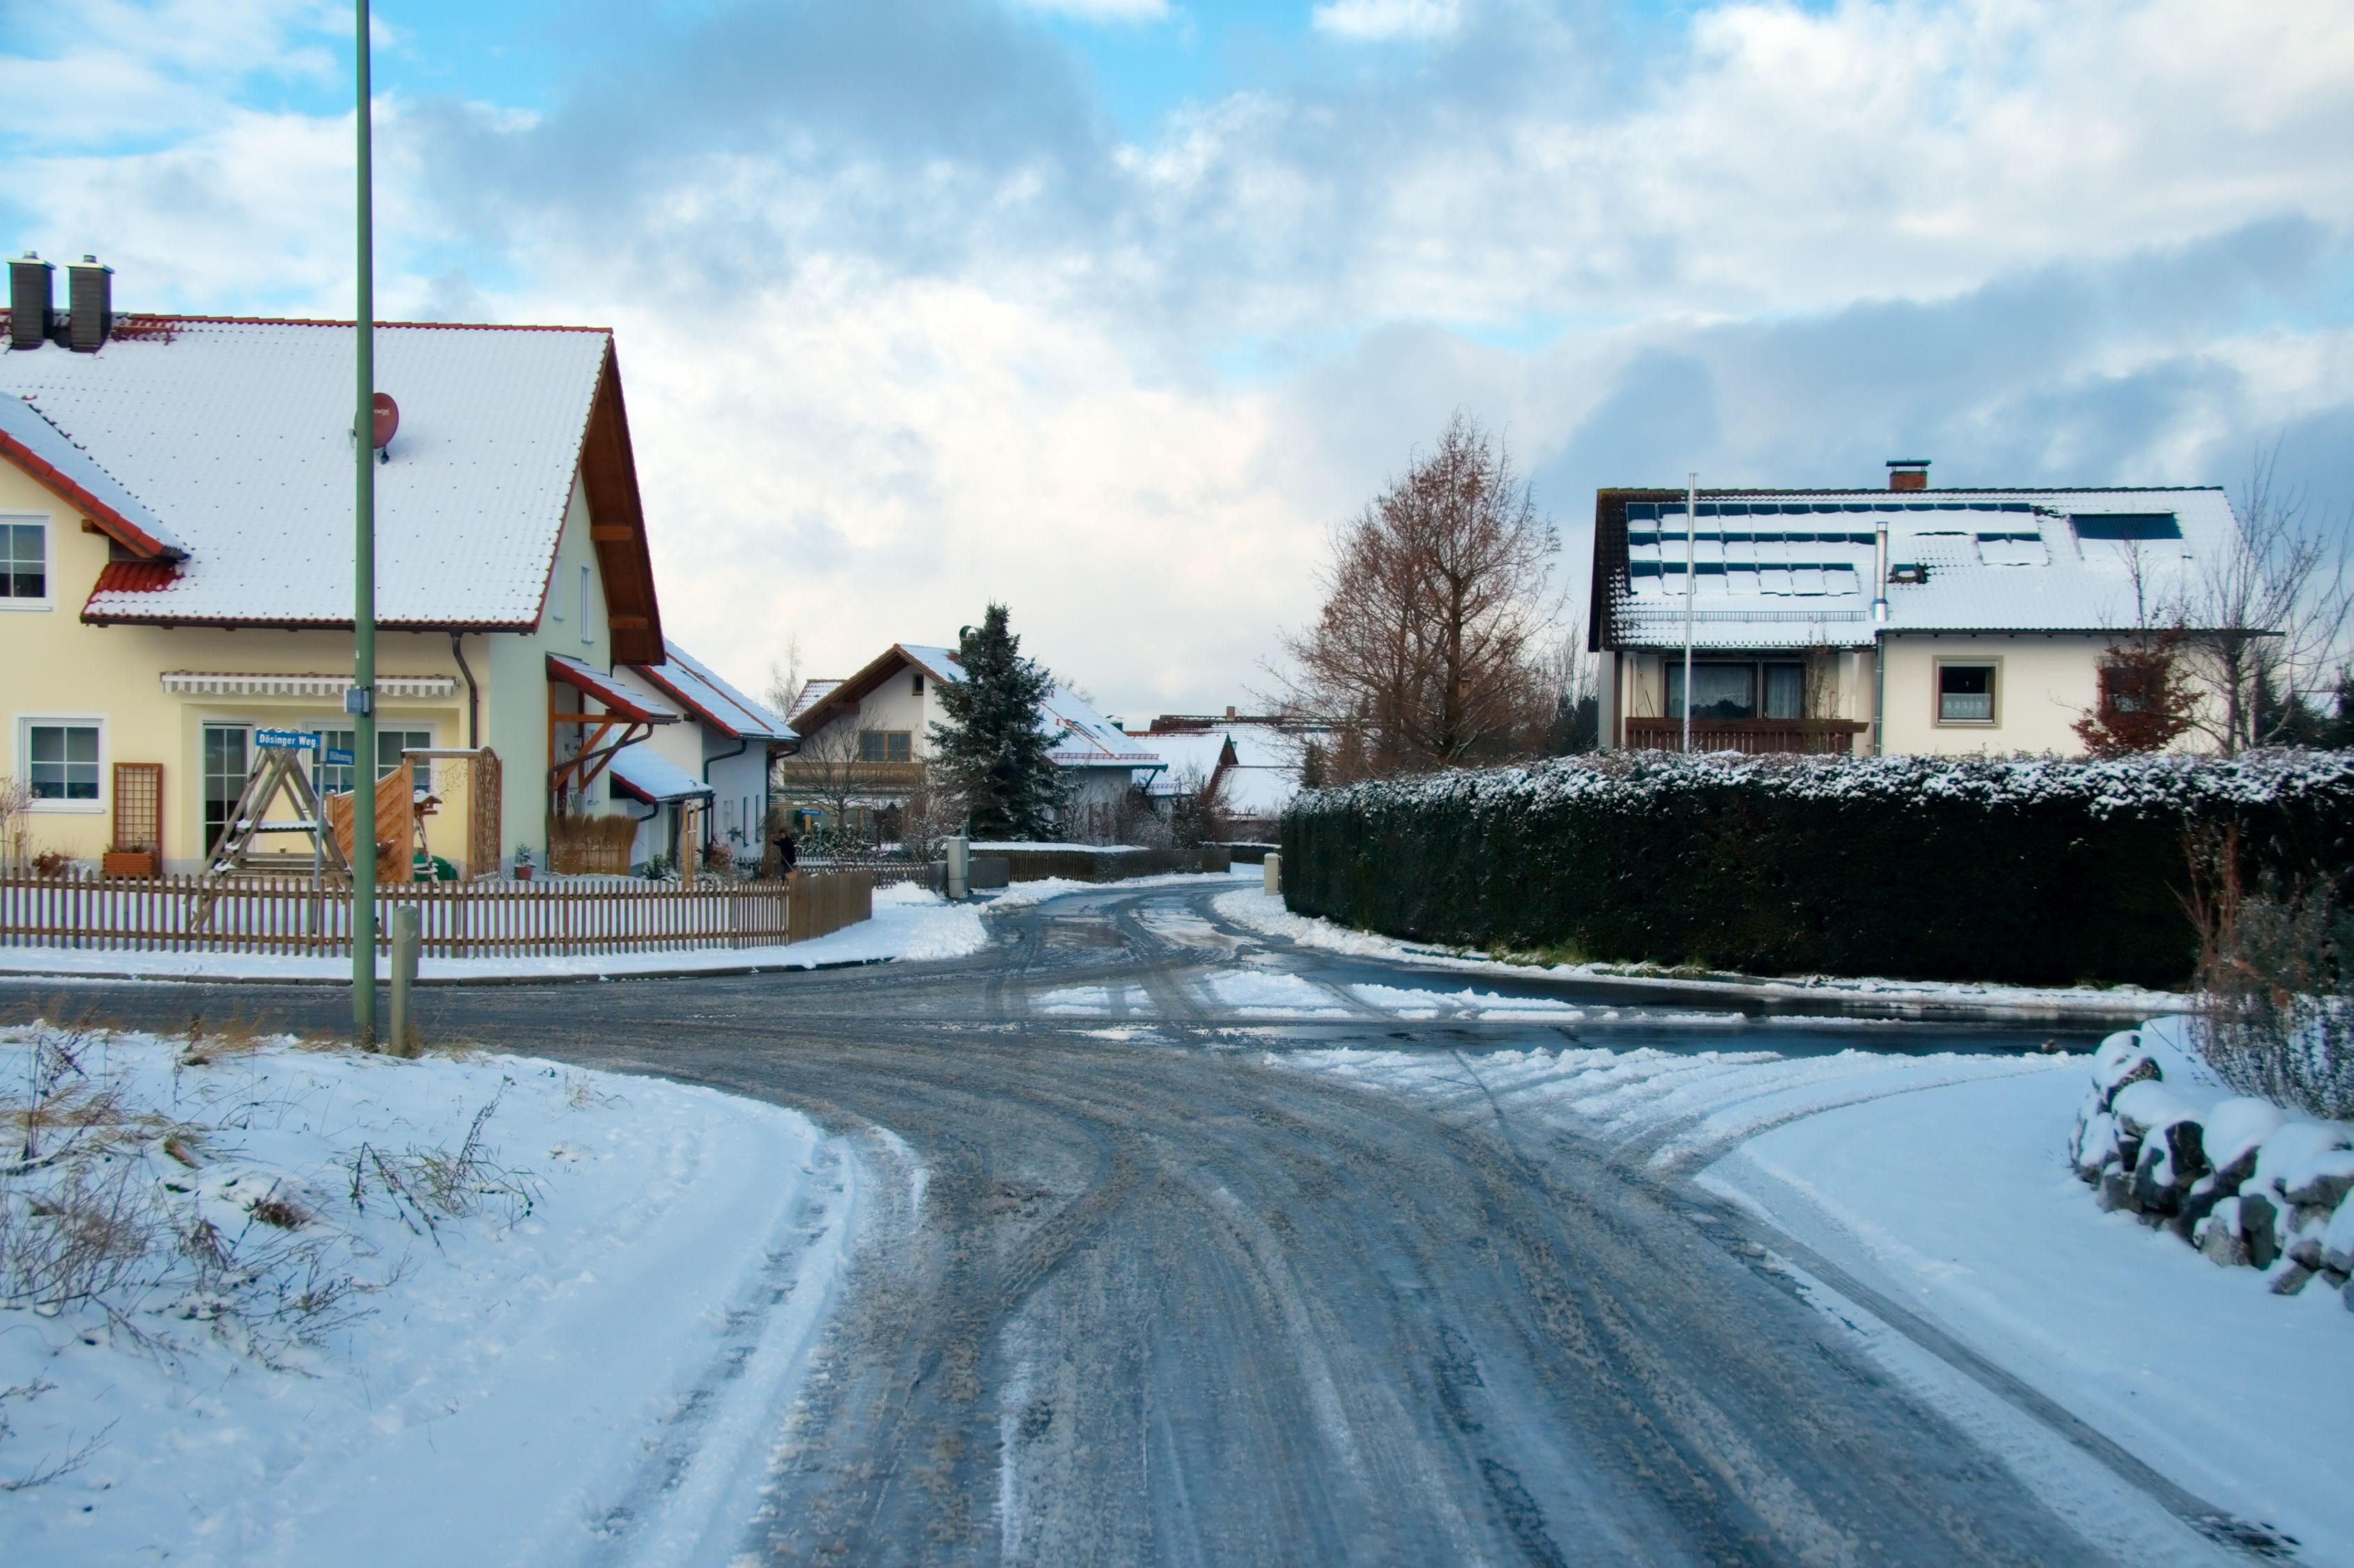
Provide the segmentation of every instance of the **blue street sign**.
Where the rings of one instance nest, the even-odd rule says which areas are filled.
[[[255,745],[264,748],[280,748],[316,750],[321,743],[318,733],[267,728],[256,731]]]
[[[349,748],[332,747],[325,749],[323,759],[324,765],[332,767],[351,767],[355,765],[355,753]]]

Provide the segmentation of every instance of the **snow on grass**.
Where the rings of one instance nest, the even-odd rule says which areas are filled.
[[[1499,960],[1479,950],[1413,943],[1289,912],[1279,895],[1240,887],[1217,897],[1212,906],[1219,916],[1235,924],[1306,947],[1357,956],[1408,961],[1499,976],[1539,974],[1578,980],[1634,980],[1654,989],[1686,991],[1694,998],[1827,1001],[1851,1000],[1923,1014],[1957,1010],[2047,1019],[2074,1015],[2138,1018],[2190,1010],[2194,1000],[2186,995],[2123,987],[2046,988],[1817,976],[1781,980],[1723,975],[1697,977],[1641,964],[1563,963],[1545,965]]]
[[[873,917],[817,939],[782,946],[567,957],[424,958],[419,972],[424,981],[506,979],[579,979],[798,968],[890,959],[938,959],[965,956],[987,945],[988,934],[976,907],[950,903],[919,885],[899,885],[875,892]],[[351,966],[346,959],[206,952],[154,953],[26,947],[0,948],[0,973],[153,979],[348,980]],[[390,976],[387,959],[379,964],[379,978]]]
[[[1712,1168],[1703,1181],[1750,1205],[1858,1276],[1888,1280],[1891,1294],[1943,1325],[2208,1502],[2297,1536],[2303,1561],[2354,1563],[2354,1490],[2344,1484],[2343,1457],[2354,1449],[2354,1323],[2337,1292],[2314,1287],[2293,1298],[2273,1296],[2258,1270],[2217,1267],[2172,1235],[2098,1208],[2063,1154],[2084,1080],[2080,1057],[2072,1071],[1990,1080],[1830,1111],[1765,1133]]]
[[[695,1087],[586,1072],[508,1055],[408,1061],[270,1040],[190,1042],[34,1027],[0,1032],[8,1260],[0,1302],[0,1387],[37,1390],[1,1409],[0,1481],[63,1469],[42,1485],[0,1493],[0,1535],[11,1561],[270,1564],[674,1561],[732,1538],[752,1513],[777,1429],[832,1297],[861,1198],[857,1161],[799,1114]],[[105,1266],[42,1266],[65,1235]]]
[[[1017,882],[1002,890],[978,890],[976,897],[986,901],[986,908],[1002,910],[1027,907],[1064,895],[1133,890],[1159,886],[1193,886],[1206,882],[1225,885],[1232,883],[1236,877],[1231,873],[1173,873],[1098,882],[1054,877]],[[1248,869],[1255,876],[1258,873],[1255,866]]]

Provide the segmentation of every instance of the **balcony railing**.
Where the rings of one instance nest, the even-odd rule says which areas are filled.
[[[1748,754],[1847,755],[1854,749],[1855,737],[1869,731],[1869,725],[1859,721],[1834,719],[1706,719],[1695,717],[1691,724],[1692,751],[1734,751]],[[1629,718],[1625,722],[1626,744],[1631,749],[1681,750],[1683,727],[1681,718]]]
[[[917,762],[870,762],[837,763],[802,762],[789,758],[782,766],[779,782],[789,791],[826,791],[841,789],[907,792],[917,789],[923,780],[924,764]]]

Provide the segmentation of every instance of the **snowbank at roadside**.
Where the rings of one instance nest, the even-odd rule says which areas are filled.
[[[952,904],[919,885],[899,885],[875,892],[873,917],[820,938],[782,946],[570,957],[426,958],[420,962],[419,980],[429,982],[518,979],[584,979],[789,969],[891,959],[936,959],[964,956],[986,945],[988,937],[975,908]],[[209,952],[151,953],[27,947],[0,948],[0,974],[164,980],[218,980],[348,981],[350,966],[344,959]],[[388,960],[379,965],[379,977],[388,977]]]
[[[2336,1291],[2316,1287],[2283,1300],[2253,1268],[2218,1269],[2175,1237],[2096,1207],[2065,1154],[2093,1058],[2081,1054],[1902,1054],[1861,1051],[1789,1058],[1766,1051],[1564,1048],[1521,1051],[1329,1050],[1269,1054],[1270,1065],[1337,1075],[1472,1125],[1557,1128],[1663,1175],[1697,1170],[1699,1184],[1825,1257],[2052,1399],[2207,1503],[2298,1538],[2301,1560],[2354,1563],[2354,1490],[2343,1486],[2342,1456],[2354,1448],[2354,1325]],[[1891,1372],[1983,1437],[2063,1515],[2161,1543],[2172,1530],[2196,1562],[2208,1552],[2084,1455],[1858,1308],[1808,1281],[1807,1294]],[[1804,1268],[1770,1256],[1763,1262],[1806,1281]]]
[[[1173,873],[1097,883],[1065,878],[1045,878],[1013,883],[1005,889],[977,894],[977,898],[986,900],[986,907],[1002,910],[1026,907],[1068,894],[1120,890],[1125,891],[1158,886],[1190,886],[1209,884],[1226,886],[1246,873],[1255,880],[1262,874],[1257,866],[1246,866],[1225,873]]]
[[[38,1390],[1,1406],[0,1480],[65,1467],[46,1484],[0,1494],[0,1531],[15,1561],[261,1564],[679,1561],[731,1542],[753,1514],[778,1430],[832,1298],[862,1200],[856,1159],[797,1113],[697,1088],[498,1055],[412,1061],[266,1044],[73,1035],[36,1028],[0,1032],[0,1075],[21,1128],[29,1085],[47,1104],[34,1167],[0,1177],[16,1238],[59,1234],[56,1214],[104,1211],[122,1223],[113,1283],[91,1297],[63,1274],[13,1269],[0,1319],[0,1387]]]
[[[1539,965],[1498,960],[1480,951],[1413,943],[1289,912],[1280,896],[1244,887],[1220,896],[1213,906],[1221,916],[1265,934],[1332,951],[1501,975],[1538,975],[1580,980],[1640,982],[1647,988],[1686,993],[1694,1000],[1825,1001],[1852,1001],[1911,1016],[1956,1012],[2050,1020],[2073,1016],[2137,1018],[2189,1011],[2193,1000],[2185,995],[2129,988],[2048,988],[1819,976],[1780,980],[1725,976],[1700,977],[1674,974],[1651,966],[1591,963]]]

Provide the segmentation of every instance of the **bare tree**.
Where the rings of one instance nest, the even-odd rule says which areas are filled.
[[[1594,657],[1585,650],[1582,635],[1575,634],[1559,639],[1538,664],[1548,721],[1543,749],[1550,755],[1583,754],[1599,748],[1599,673]]]
[[[1334,536],[1332,561],[1322,576],[1325,601],[1315,626],[1284,644],[1296,667],[1288,707],[1337,724],[1344,736],[1331,760],[1333,778],[1345,779],[1355,768],[1379,775],[1504,758],[1541,746],[1550,716],[1540,645],[1560,606],[1549,585],[1558,533],[1534,504],[1508,452],[1468,416],[1458,413],[1431,450]]]
[[[854,721],[840,719],[803,737],[800,749],[784,761],[787,792],[797,801],[816,806],[828,819],[818,835],[822,852],[837,858],[856,854],[868,846],[864,833],[852,826],[873,792],[872,768],[862,758],[861,736]]]
[[[767,683],[763,695],[768,707],[780,719],[790,719],[794,704],[803,682],[801,672],[802,657],[797,633],[790,633],[782,658],[769,661]]]
[[[19,870],[27,863],[27,821],[33,801],[33,795],[28,785],[11,776],[0,775],[0,869]]]
[[[2301,694],[2327,687],[2328,670],[2342,658],[2354,569],[2346,529],[2326,529],[2312,517],[2302,489],[2282,490],[2276,482],[2277,444],[2256,456],[2240,501],[2240,528],[2220,553],[2202,559],[2173,618],[2179,625],[2182,654],[2213,702],[2201,705],[2196,723],[2228,754],[2278,739],[2279,715],[2296,712]],[[2267,699],[2277,690],[2286,698],[2267,715]]]

